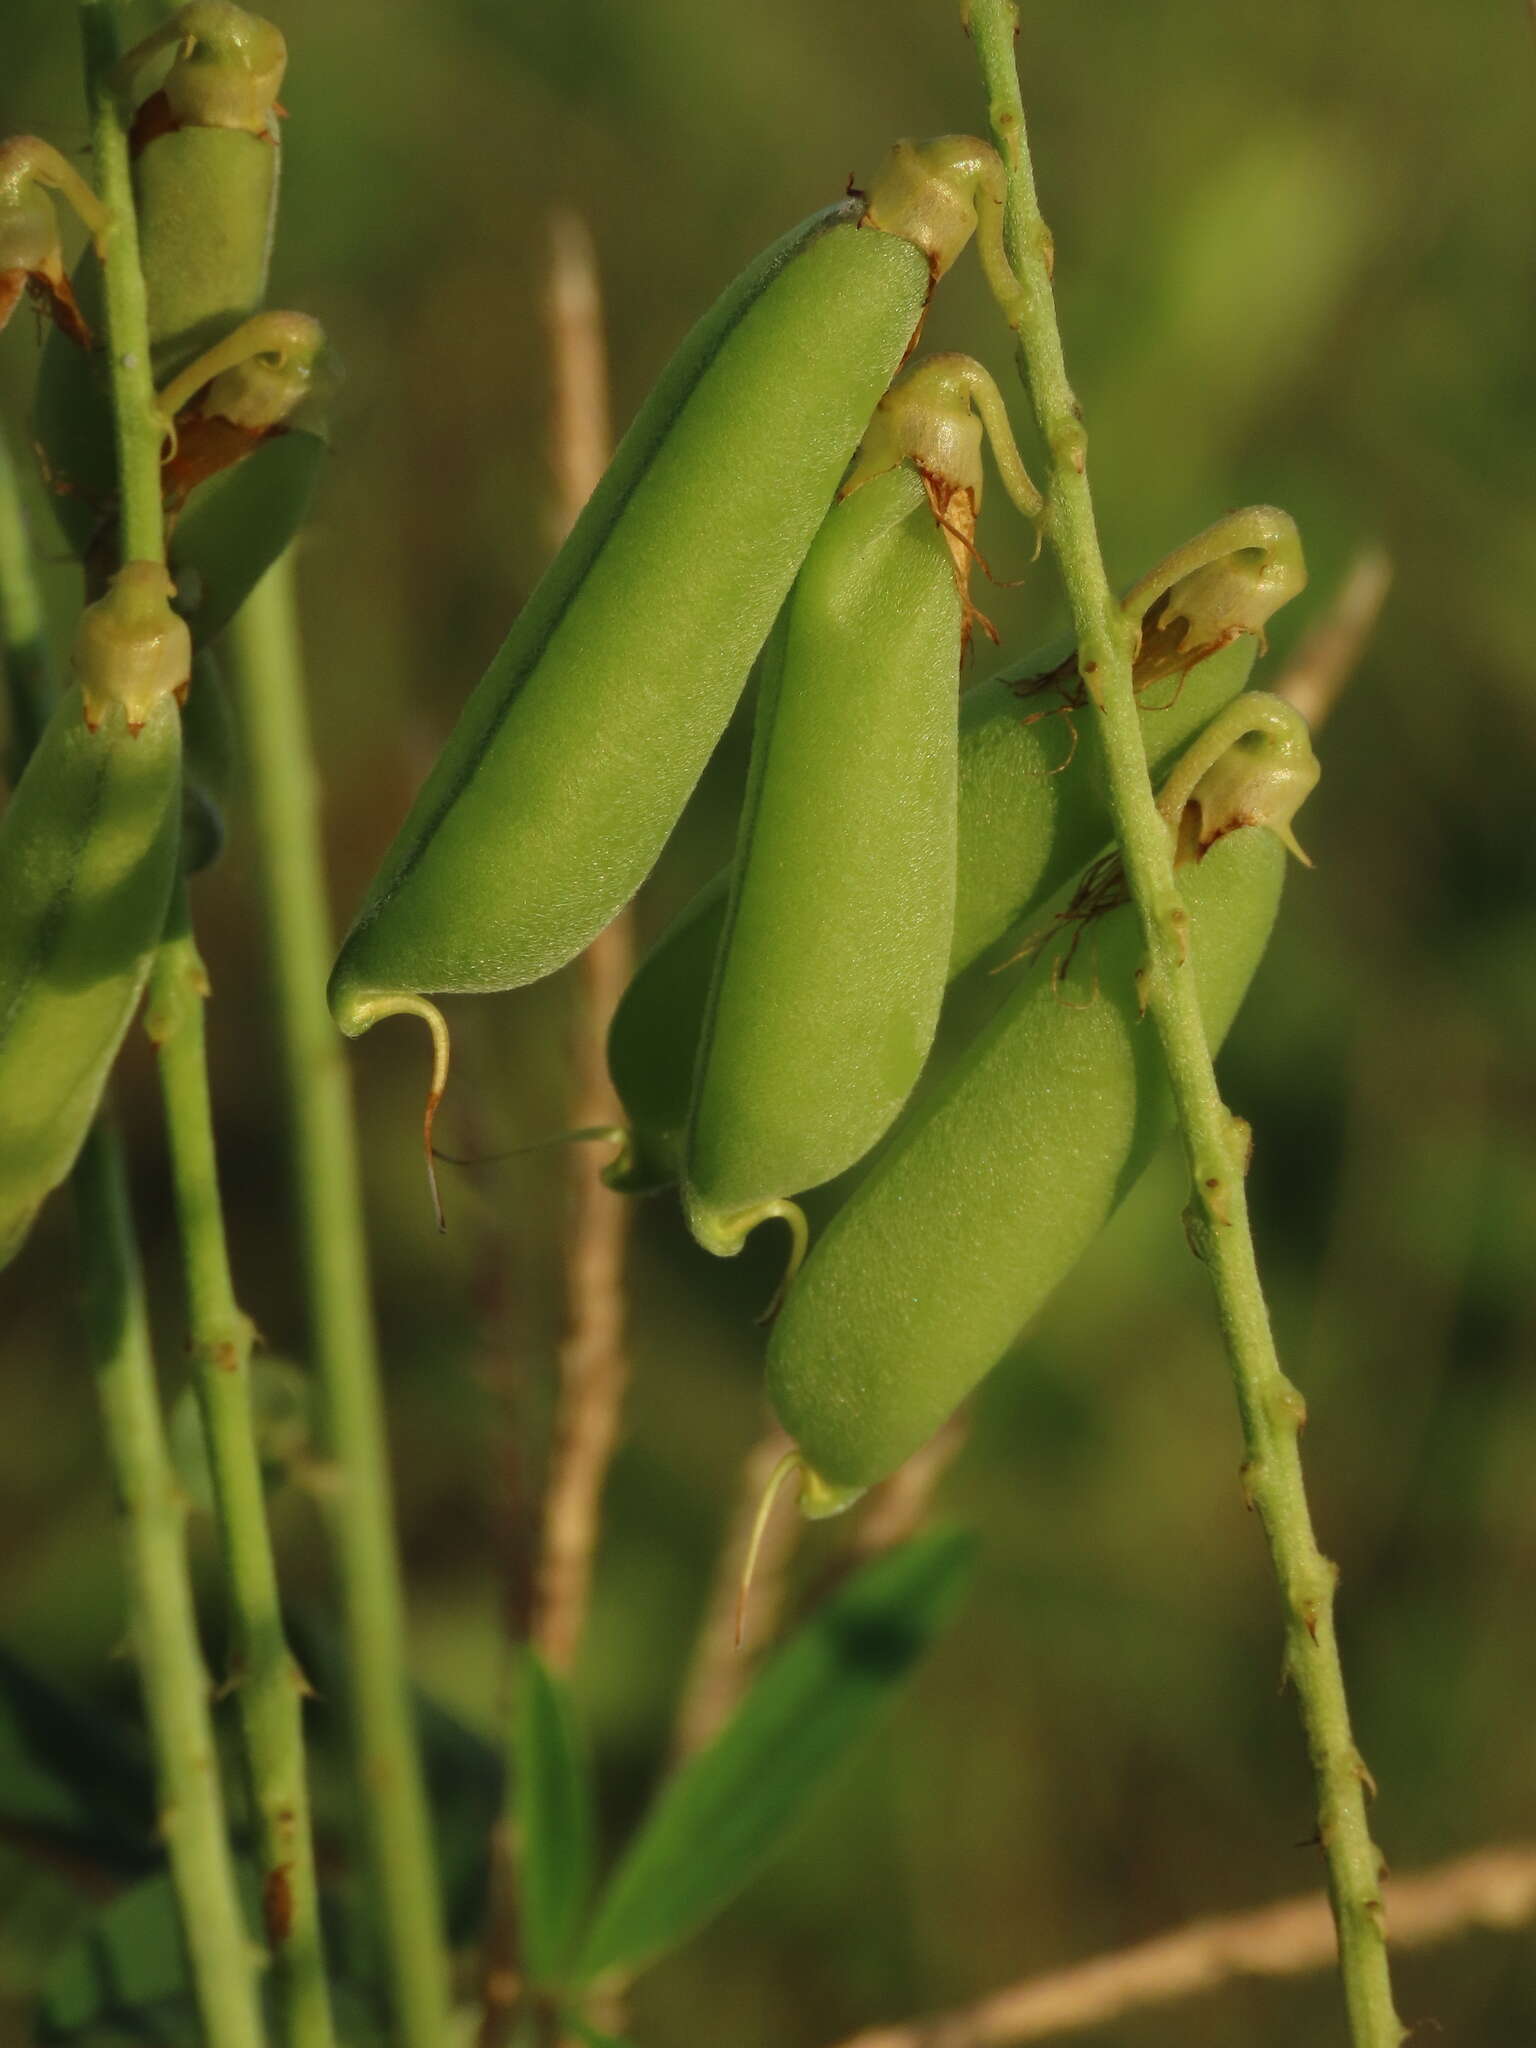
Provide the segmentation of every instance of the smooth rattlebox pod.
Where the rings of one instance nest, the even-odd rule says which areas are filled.
[[[1096,723],[1081,710],[1082,690],[1069,644],[1057,642],[965,691],[959,707],[956,889],[948,977],[958,977],[1044,901],[1101,846],[1107,832]],[[1294,521],[1273,507],[1254,507],[1228,516],[1176,550],[1140,579],[1125,601],[1143,627],[1134,680],[1151,772],[1158,777],[1213,714],[1245,687],[1266,620],[1306,583]],[[623,1152],[604,1177],[618,1190],[639,1195],[678,1181],[701,1036],[730,893],[731,871],[724,868],[681,911],[643,958],[615,1013],[608,1041],[609,1070],[629,1123]],[[881,919],[898,912],[893,896]]]
[[[1001,262],[998,161],[988,147],[966,137],[897,147],[865,200],[852,196],[793,231],[748,270],[689,336],[621,444],[609,470],[476,691],[384,861],[342,949],[330,983],[333,1014],[350,1036],[390,1013],[416,1012],[442,1028],[424,994],[499,990],[532,982],[569,961],[628,900],[655,861],[722,730],[867,421],[916,334],[932,287],[982,221],[989,262]]]
[[[191,652],[185,626],[169,609],[166,573],[155,563],[127,564],[104,598],[86,612],[75,644],[78,684],[64,693],[0,820],[0,1265],[15,1255],[41,1202],[68,1174],[90,1125],[161,935],[175,871],[180,828],[181,728],[175,693],[187,683]]]
[[[125,56],[118,71],[125,88],[155,54],[174,47],[176,54],[162,86],[138,107],[130,137],[136,210],[155,380],[162,385],[256,310],[265,296],[278,190],[280,148],[275,106],[287,59],[283,38],[274,25],[226,0],[192,0]],[[100,349],[85,357],[51,336],[40,363],[32,426],[64,536],[81,560],[105,544],[116,501],[115,451],[106,364]],[[89,253],[76,270],[73,289],[91,326],[100,326],[100,263]]]
[[[768,1346],[768,1397],[804,1459],[806,1512],[831,1513],[889,1474],[926,1440],[1007,1349],[1092,1242],[1174,1125],[1156,1034],[1140,1018],[1136,981],[1145,954],[1138,918],[1111,861],[1089,869],[1052,944],[1042,949],[1000,1010],[828,1225],[790,1290]],[[1302,721],[1272,698],[1251,714],[1258,744],[1242,722],[1254,699],[1240,699],[1215,722],[1222,745],[1209,780],[1180,792],[1175,829],[1187,859],[1179,874],[1202,1010],[1212,1044],[1224,1039],[1264,951],[1278,905],[1292,811],[1317,777]]]
[[[817,534],[776,629],[763,679],[729,907],[700,1048],[683,1189],[691,1229],[706,1249],[729,1256],[768,1215],[799,1223],[788,1196],[835,1177],[877,1142],[911,1091],[931,1044],[947,974],[954,909],[957,690],[967,616],[969,555],[981,494],[983,417],[1024,512],[1037,517],[1042,504],[1019,465],[996,386],[972,359],[945,355],[920,364],[882,402],[848,483]]]

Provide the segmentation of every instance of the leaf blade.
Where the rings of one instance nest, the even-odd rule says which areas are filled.
[[[572,1955],[592,1883],[595,1833],[591,1780],[567,1685],[530,1649],[522,1656],[513,1734],[514,1805],[518,1854],[522,1961],[531,1981],[542,1989],[558,1982]]]
[[[973,1546],[967,1532],[943,1530],[924,1535],[864,1567],[817,1612],[765,1670],[723,1732],[664,1787],[599,1902],[576,1972],[581,1980],[648,1962],[696,1930],[748,1882],[798,1816],[813,1789],[878,1712],[949,1617],[963,1588]]]

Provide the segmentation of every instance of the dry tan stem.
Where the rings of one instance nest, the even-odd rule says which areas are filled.
[[[915,1534],[925,1525],[935,1492],[968,1437],[968,1419],[963,1410],[952,1416],[940,1431],[889,1478],[873,1490],[851,1532],[849,1563],[859,1564],[892,1549]]]
[[[1241,1914],[1204,1919],[1148,1941],[1009,1988],[970,2007],[911,2023],[865,2030],[839,2048],[1006,2048],[1102,2024],[1134,2010],[1177,2001],[1243,1976],[1280,1977],[1324,1969],[1336,1960],[1336,1939],[1328,1902],[1320,1892]],[[1393,1878],[1387,1892],[1395,1946],[1427,1945],[1474,1926],[1512,1928],[1536,1918],[1536,1845],[1482,1850],[1413,1877]]]
[[[552,1669],[568,1671],[576,1655],[586,1614],[602,1487],[615,1442],[627,1373],[623,1343],[625,1255],[629,1206],[600,1182],[601,1150],[578,1144],[569,1154],[571,1213],[565,1260],[566,1330],[559,1351],[559,1385],[534,1592],[532,1640]],[[563,536],[602,475],[609,449],[607,381],[595,255],[588,230],[575,214],[558,213],[552,221],[551,269],[546,307],[552,366],[551,465],[555,481],[554,514]],[[578,961],[569,1121],[573,1128],[616,1122],[621,1113],[606,1072],[605,1044],[609,1021],[632,968],[630,916],[622,912]]]
[[[1274,691],[1301,712],[1315,732],[1325,721],[1354,671],[1374,629],[1392,582],[1393,564],[1390,555],[1380,546],[1367,546],[1356,553],[1325,614],[1308,630],[1273,686]]]
[[[673,1740],[673,1763],[681,1763],[707,1745],[726,1723],[749,1684],[758,1652],[775,1631],[785,1598],[787,1572],[804,1523],[787,1501],[781,1501],[764,1529],[749,1597],[743,1610],[741,1642],[736,1640],[739,1588],[759,1507],[773,1473],[790,1448],[790,1439],[774,1427],[754,1446],[743,1465],[737,1502],[718,1561],[682,1695]]]

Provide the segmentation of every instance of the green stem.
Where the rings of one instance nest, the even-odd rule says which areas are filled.
[[[103,260],[108,355],[118,461],[121,560],[165,562],[160,470],[163,424],[154,398],[146,292],[141,265],[124,111],[112,79],[120,51],[117,0],[79,0],[97,191],[112,215]]]
[[[264,2038],[257,1998],[257,1953],[248,1936],[235,1884],[209,1707],[209,1684],[198,1641],[185,1549],[185,1503],[174,1479],[162,1428],[141,1275],[133,1238],[120,1150],[115,1134],[98,1121],[81,1154],[73,1178],[81,1236],[85,1306],[107,1443],[118,1495],[128,1587],[131,1639],[145,1694],[164,1835],[203,2035],[210,2048],[262,2048]]]
[[[207,1443],[228,1599],[231,1641],[230,1678],[237,1703],[261,1868],[263,1913],[271,1953],[280,2033],[289,2048],[331,2048],[332,2030],[310,1829],[302,1724],[303,1679],[285,1639],[252,1411],[250,1373],[252,1326],[235,1301],[219,1193],[204,1033],[205,972],[188,924],[184,886],[179,884],[151,978],[148,1026],[158,1052],[188,1302],[193,1375]]]
[[[969,0],[968,17],[987,93],[992,129],[1008,170],[1005,241],[1021,290],[1011,315],[1018,336],[1021,370],[1052,462],[1046,526],[1067,587],[1085,679],[1099,720],[1115,830],[1146,940],[1145,995],[1167,1066],[1193,1181],[1190,1219],[1214,1285],[1246,1443],[1245,1488],[1262,1521],[1285,1610],[1287,1671],[1297,1690],[1311,1758],[1351,2036],[1357,2048],[1397,2048],[1405,2033],[1393,2005],[1380,1894],[1381,1864],[1366,1817],[1366,1772],[1353,1740],[1332,1614],[1336,1570],[1316,1546],[1298,1453],[1304,1401],[1280,1368],[1261,1287],[1246,1206],[1241,1148],[1218,1088],[1198,1006],[1185,912],[1174,880],[1168,834],[1150,784],[1131,682],[1132,632],[1106,577],[1091,504],[1082,413],[1068,383],[1051,287],[1051,243],[1037,200],[1013,49],[1017,15],[1011,0]]]
[[[0,434],[0,630],[8,719],[7,774],[14,784],[47,722],[53,708],[54,688],[44,615],[17,472],[8,440]]]
[[[316,1362],[323,1389],[331,1452],[340,1476],[334,1519],[346,1630],[349,1693],[358,1794],[366,1825],[398,2039],[409,2048],[440,2048],[448,2030],[449,1978],[434,1852],[416,1742],[359,1174],[347,1066],[323,993],[333,952],[291,560],[286,557],[262,580],[232,627],[271,938],[272,962],[292,1117],[293,1169],[301,1218]]]
[[[164,1437],[146,1309],[119,1142],[103,1117],[89,1136],[71,1175],[80,1227],[85,1312],[122,1525],[133,1648],[144,1690],[161,1816],[195,1998],[208,2048],[264,2048],[257,1992],[258,1953],[248,1935],[236,1886],[185,1545],[185,1501],[176,1483]],[[0,623],[11,718],[10,747],[18,775],[49,716],[54,686],[44,618],[17,480],[8,447],[0,443]]]

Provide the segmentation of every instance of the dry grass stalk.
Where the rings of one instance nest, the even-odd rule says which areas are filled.
[[[1310,628],[1271,688],[1300,712],[1315,732],[1322,726],[1356,668],[1374,630],[1393,578],[1392,558],[1379,545],[1359,549],[1324,615]]]
[[[905,1542],[926,1525],[936,1490],[967,1439],[969,1422],[963,1410],[950,1417],[938,1433],[882,1484],[874,1489],[853,1527],[849,1549],[850,1562],[858,1565]]]
[[[569,1161],[570,1220],[565,1259],[566,1324],[558,1356],[559,1384],[534,1591],[532,1640],[553,1669],[569,1671],[578,1649],[586,1613],[604,1480],[616,1439],[628,1368],[624,1351],[624,1271],[629,1206],[601,1183],[602,1152],[590,1145],[572,1146]],[[595,254],[589,231],[576,215],[561,211],[552,220],[551,266],[546,306],[552,368],[551,464],[560,537],[568,530],[606,467],[610,444],[605,353]],[[631,921],[625,911],[595,940],[578,961],[568,1121],[573,1128],[615,1123],[621,1114],[606,1070],[605,1045],[609,1020],[630,974],[633,951]]]
[[[1320,1892],[1240,1914],[1204,1919],[1136,1945],[1011,1987],[969,2007],[914,2022],[866,2030],[840,2044],[840,2048],[1007,2048],[1097,2026],[1135,2011],[1210,1991],[1237,1977],[1286,1977],[1329,1967],[1337,1955],[1329,1903]],[[1475,1927],[1512,1928],[1536,1919],[1536,1846],[1519,1845],[1476,1852],[1412,1877],[1393,1878],[1387,1896],[1394,1947],[1426,1945]]]

